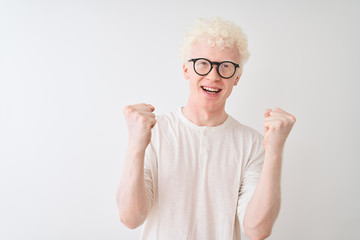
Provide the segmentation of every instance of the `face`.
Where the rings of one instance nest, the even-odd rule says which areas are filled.
[[[214,64],[211,72],[204,76],[200,76],[194,71],[193,62],[186,62],[183,66],[184,77],[189,81],[190,89],[189,104],[212,111],[214,111],[225,108],[226,100],[230,95],[234,86],[236,86],[241,75],[241,70],[237,67],[235,74],[230,79],[225,79],[220,76],[217,71],[217,65]],[[240,56],[238,51],[235,47],[229,48],[225,48],[221,50],[215,47],[209,47],[207,43],[200,42],[193,45],[190,51],[190,59],[199,58],[205,58],[213,62],[230,61],[239,64],[240,62]]]

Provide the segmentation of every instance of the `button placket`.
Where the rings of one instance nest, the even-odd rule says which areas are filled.
[[[201,142],[201,146],[202,148],[206,148],[207,144],[207,130],[205,127],[202,131]]]
[[[200,141],[200,159],[205,160],[206,160],[208,156],[207,149],[208,139],[207,134],[208,136],[208,131],[206,127],[204,127],[201,132]]]

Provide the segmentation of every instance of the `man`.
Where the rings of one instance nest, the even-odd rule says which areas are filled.
[[[155,109],[151,104],[140,104],[125,106],[124,111],[129,133],[127,152],[117,196],[120,219],[128,228],[135,228],[146,222],[141,234],[141,239],[171,240],[180,239],[240,239],[240,228],[251,240],[264,239],[269,236],[280,208],[280,180],[283,148],[287,137],[295,121],[295,117],[279,108],[265,110],[264,137],[253,129],[238,122],[225,112],[225,104],[233,89],[238,84],[244,64],[249,56],[246,37],[240,28],[233,23],[217,18],[212,20],[200,20],[186,37],[182,48],[183,68],[184,76],[189,82],[190,92],[187,104],[175,112],[155,117],[153,113]]]

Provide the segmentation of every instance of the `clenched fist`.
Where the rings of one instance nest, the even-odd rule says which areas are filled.
[[[156,109],[152,105],[141,103],[143,104],[129,105],[124,107],[124,113],[128,128],[128,132],[129,146],[134,147],[139,150],[145,150],[150,142],[151,138],[151,130],[156,124],[155,114],[152,112]]]
[[[277,154],[282,153],[285,142],[296,120],[296,118],[292,115],[279,108],[275,108],[274,110],[266,109],[264,114],[265,118],[263,125],[264,125],[264,143],[265,151],[270,153]]]

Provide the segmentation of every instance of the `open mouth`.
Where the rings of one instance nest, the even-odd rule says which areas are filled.
[[[212,88],[202,86],[201,88],[207,93],[215,95],[215,94],[219,93],[222,89]]]

